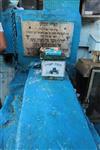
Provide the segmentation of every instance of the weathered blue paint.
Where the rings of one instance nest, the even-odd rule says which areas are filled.
[[[79,2],[81,1],[77,0],[73,1],[74,0],[61,0],[63,1],[58,0],[54,1],[50,0],[45,0],[44,3],[44,9],[40,11],[38,10],[23,10],[8,10],[5,12],[3,14],[2,20],[4,27],[8,43],[8,47],[7,52],[14,52],[13,40],[12,21],[12,12],[15,13],[15,18],[17,34],[16,47],[17,52],[19,55],[19,62],[21,62],[23,64],[28,64],[32,59],[24,57],[23,58],[24,52],[22,37],[21,22],[27,20],[35,21],[39,21],[58,22],[73,22],[74,24],[74,31],[72,43],[71,52],[70,58],[67,61],[68,63],[73,64],[75,63],[77,54],[78,47],[80,35],[81,24],[81,20],[79,12]]]
[[[12,22],[11,18],[12,14],[12,10],[9,10],[3,13],[3,23],[6,35],[8,39],[8,45],[7,52],[13,53],[18,52],[18,63],[16,67],[19,68],[13,80],[10,84],[9,89],[9,95],[6,97],[5,102],[0,112],[0,150],[37,150],[35,149],[43,150],[55,150],[70,149],[74,150],[81,149],[79,150],[89,149],[96,150],[100,143],[100,138],[92,133],[91,135],[92,129],[90,129],[84,114],[77,100],[75,92],[67,75],[65,80],[61,81],[55,80],[45,80],[41,78],[40,70],[35,70],[34,68],[30,68],[34,65],[26,66],[33,62],[38,61],[39,58],[35,58],[25,57],[23,55],[24,50],[22,40],[21,20],[44,21],[53,22],[51,21],[64,22],[74,22],[74,31],[73,38],[72,42],[71,55],[67,62],[71,65],[75,63],[76,59],[77,50],[79,41],[79,36],[81,24],[79,12],[79,0],[44,0],[44,11],[13,10],[15,17],[17,34],[16,43],[16,49],[14,49],[13,40]],[[24,67],[23,71],[20,70]]]
[[[25,83],[27,78],[27,74],[29,73],[25,72],[20,72],[18,71],[15,76],[15,78],[14,78],[9,86],[9,96],[6,97],[5,102],[1,110],[0,111],[0,149],[3,150],[13,150],[15,149],[16,141],[16,135],[18,124],[18,122],[20,114],[22,104],[23,94]]]
[[[16,148],[19,149],[26,149],[24,150],[31,149],[36,149],[45,150],[50,149],[54,150],[63,149],[96,149],[96,145],[95,144],[87,123],[79,104],[77,101],[75,93],[73,88],[67,76],[67,79],[62,81],[58,81],[50,80],[50,81],[42,79],[41,74],[39,70],[34,71],[32,68],[29,73],[28,78],[26,82],[23,98],[23,102],[22,109],[20,117],[19,122],[17,133],[17,143]],[[29,143],[27,144],[25,146],[25,143]]]
[[[66,80],[61,81],[51,80],[46,80],[42,79],[41,75],[39,70],[30,69],[29,74],[24,72],[17,73],[15,78],[10,85],[10,89],[9,96],[6,100],[4,105],[0,112],[0,148],[10,150],[14,149],[18,150],[22,149],[27,150],[33,150],[37,149],[42,150],[52,149],[53,150],[66,149],[70,149],[74,150],[79,149],[89,149],[96,150],[97,146],[99,147],[100,142],[100,138],[94,134],[95,136],[92,135],[90,131],[89,125],[86,120],[85,116],[77,100],[75,92],[67,75],[66,76]],[[13,102],[12,100],[13,97]]]

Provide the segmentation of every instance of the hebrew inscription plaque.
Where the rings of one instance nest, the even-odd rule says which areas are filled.
[[[22,24],[22,32],[24,48],[24,53],[26,56],[30,56],[34,55],[35,52],[41,47],[60,47],[65,53],[68,58],[70,55],[70,51],[72,39],[74,26],[73,23],[68,22],[66,23],[57,23],[39,22],[27,21],[23,21]]]

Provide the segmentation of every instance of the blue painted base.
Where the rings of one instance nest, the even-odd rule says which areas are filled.
[[[17,73],[16,77],[12,82],[10,86],[10,92],[0,113],[0,148],[1,150],[5,149],[10,150],[14,149],[21,150],[34,150],[38,149],[41,150],[45,150],[52,149],[50,150],[69,149],[75,150],[78,149],[82,150],[85,149],[89,149],[96,150],[98,145],[100,144],[98,141],[96,144],[97,138],[100,142],[100,138],[95,134],[91,134],[91,130],[84,114],[78,102],[73,88],[69,79],[66,74],[66,80],[61,81],[59,80],[46,80],[42,79],[41,75],[40,70],[36,70],[30,69],[29,73]]]

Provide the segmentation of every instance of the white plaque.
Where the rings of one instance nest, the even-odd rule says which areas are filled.
[[[47,77],[64,77],[65,73],[65,61],[42,61],[42,76]]]

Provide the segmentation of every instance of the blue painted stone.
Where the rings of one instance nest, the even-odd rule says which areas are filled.
[[[55,150],[62,149],[74,149],[72,150],[81,149],[91,149],[95,150],[96,149],[96,145],[89,129],[86,119],[80,106],[78,102],[73,88],[70,82],[68,76],[67,79],[62,81],[50,80],[46,80],[42,79],[39,71],[34,71],[31,68],[28,78],[26,82],[24,94],[22,107],[17,133],[17,139],[16,148],[19,149],[31,150],[32,149],[46,150],[49,149]]]

